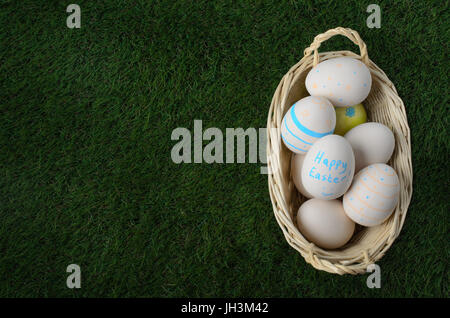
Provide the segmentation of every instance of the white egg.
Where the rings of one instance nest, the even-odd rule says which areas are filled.
[[[297,189],[301,194],[307,198],[312,198],[312,195],[304,188],[301,177],[301,171],[303,164],[303,163],[305,156],[300,154],[294,154],[291,159],[291,175],[294,183]]]
[[[312,96],[320,96],[325,97],[330,100],[333,105],[339,107],[344,107],[361,103],[369,94],[371,88],[372,80],[370,72],[366,65],[360,61],[356,59],[348,57],[340,57],[330,59],[320,63],[311,69],[306,78],[305,84],[308,91]]]
[[[354,157],[352,148],[344,137],[336,135],[328,135],[318,140],[310,149],[306,155],[304,160],[301,174],[302,182],[305,189],[309,193],[315,198],[329,200],[337,198],[343,195],[347,190],[351,184],[354,173]]]
[[[361,169],[371,164],[378,163],[386,163],[390,158],[394,150],[395,144],[394,136],[391,130],[383,124],[374,122],[369,122],[357,126],[348,131],[344,136],[351,145],[355,156],[355,172],[357,172]]]
[[[308,96],[296,102],[288,111],[285,115],[281,124],[281,136],[284,143],[290,150],[296,153],[305,154],[313,144],[317,140],[322,137],[333,133],[336,122],[336,114],[332,104],[325,98]]]
[[[399,179],[394,169],[386,164],[373,164],[363,169],[355,176],[352,184],[349,190],[343,197],[343,204],[346,214],[355,222],[364,226],[375,226],[384,222],[393,212],[398,202],[399,196]]]
[[[339,200],[330,200],[310,199],[302,204],[299,209],[297,215],[297,225],[301,233],[310,241],[320,247],[328,249],[333,249],[338,248],[346,244],[353,235],[355,224],[351,219],[346,216],[342,204]]]

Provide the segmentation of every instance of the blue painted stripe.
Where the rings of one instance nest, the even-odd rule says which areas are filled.
[[[322,192],[320,193],[324,196],[330,196],[334,194],[332,193],[326,193]]]
[[[297,127],[299,129],[306,134],[313,137],[320,138],[327,135],[332,134],[334,131],[334,129],[329,132],[323,133],[321,133],[315,132],[302,125],[298,120],[295,113],[295,103],[294,105],[291,109],[291,116],[294,123]]]
[[[286,116],[285,119],[284,118],[286,128],[290,134],[299,140],[306,144],[311,145],[313,144],[311,143],[310,143],[306,141],[305,141],[297,136],[288,128],[287,124],[286,120],[287,122]]]
[[[295,149],[299,150],[303,152],[307,152],[307,151],[296,147],[290,143],[284,138],[283,134],[281,134],[281,136],[285,143]]]

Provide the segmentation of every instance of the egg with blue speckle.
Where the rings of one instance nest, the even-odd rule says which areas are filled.
[[[388,165],[379,163],[368,166],[355,175],[353,182],[347,193],[343,196],[343,205],[346,215],[356,223],[369,227],[379,225],[389,218],[397,205],[399,198],[399,179],[394,169]]]
[[[301,177],[302,183],[307,192],[315,198],[326,200],[336,199],[344,194],[350,186],[354,175],[355,161],[353,151],[351,146],[347,140],[341,136],[332,134],[324,137],[318,140],[310,149],[306,155],[302,166]]]
[[[351,129],[357,126],[366,122],[367,120],[367,115],[365,110],[362,104],[352,105],[354,106],[342,107],[335,107],[336,115],[336,121],[335,134],[343,136]]]
[[[307,91],[313,96],[321,96],[327,98],[334,106],[341,107],[345,107],[349,105],[355,105],[360,103],[366,99],[370,92],[372,81],[370,71],[364,63],[356,59],[348,57],[339,57],[326,60],[313,67],[307,75],[305,83]]]
[[[319,139],[325,136],[332,134],[334,130],[336,122],[336,113],[330,101],[323,97],[309,96],[296,102],[286,113],[281,123],[281,137],[286,147],[295,153],[302,154],[306,154],[312,145]]]

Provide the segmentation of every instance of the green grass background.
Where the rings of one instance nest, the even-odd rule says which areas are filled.
[[[448,224],[449,155],[448,74],[449,11],[447,1],[377,1],[382,11],[382,29],[369,29],[366,25],[368,1],[294,1],[275,3],[271,1],[77,1],[82,11],[82,29],[68,29],[66,8],[71,1],[11,1],[0,2],[0,297],[154,297],[217,297],[240,296],[307,297],[449,297],[448,261],[449,257]],[[350,27],[358,31],[367,44],[369,56],[392,80],[405,104],[411,130],[414,174],[414,192],[406,221],[400,236],[379,264],[382,270],[382,289],[366,288],[367,275],[339,276],[315,270],[286,242],[273,216],[266,176],[260,174],[260,164],[174,164],[169,156],[174,143],[170,137],[173,129],[184,126],[193,131],[193,119],[201,119],[204,127],[265,127],[270,100],[281,78],[301,57],[314,36],[336,26]],[[82,288],[74,291],[66,287],[66,266],[72,263],[80,264],[82,272]],[[322,45],[321,50],[358,49],[348,39],[335,37]]]

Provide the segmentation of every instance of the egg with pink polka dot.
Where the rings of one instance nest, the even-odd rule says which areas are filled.
[[[281,123],[281,138],[288,149],[297,154],[306,154],[309,149],[317,140],[334,132],[336,121],[336,114],[332,104],[326,98],[309,96],[296,102],[286,113]]]
[[[354,58],[346,57],[339,57],[326,60],[313,67],[308,74],[305,82],[306,88],[310,95],[315,96],[321,96],[327,98],[334,106],[341,107],[345,107],[349,105],[355,105],[361,103],[366,99],[370,92],[372,81],[370,71],[364,63]]]
[[[394,169],[388,165],[382,163],[378,163],[367,166],[354,176],[353,182],[349,189],[343,196],[343,204],[344,210],[348,217],[358,224],[369,227],[379,225],[389,218],[397,205],[399,198],[399,179]]]

